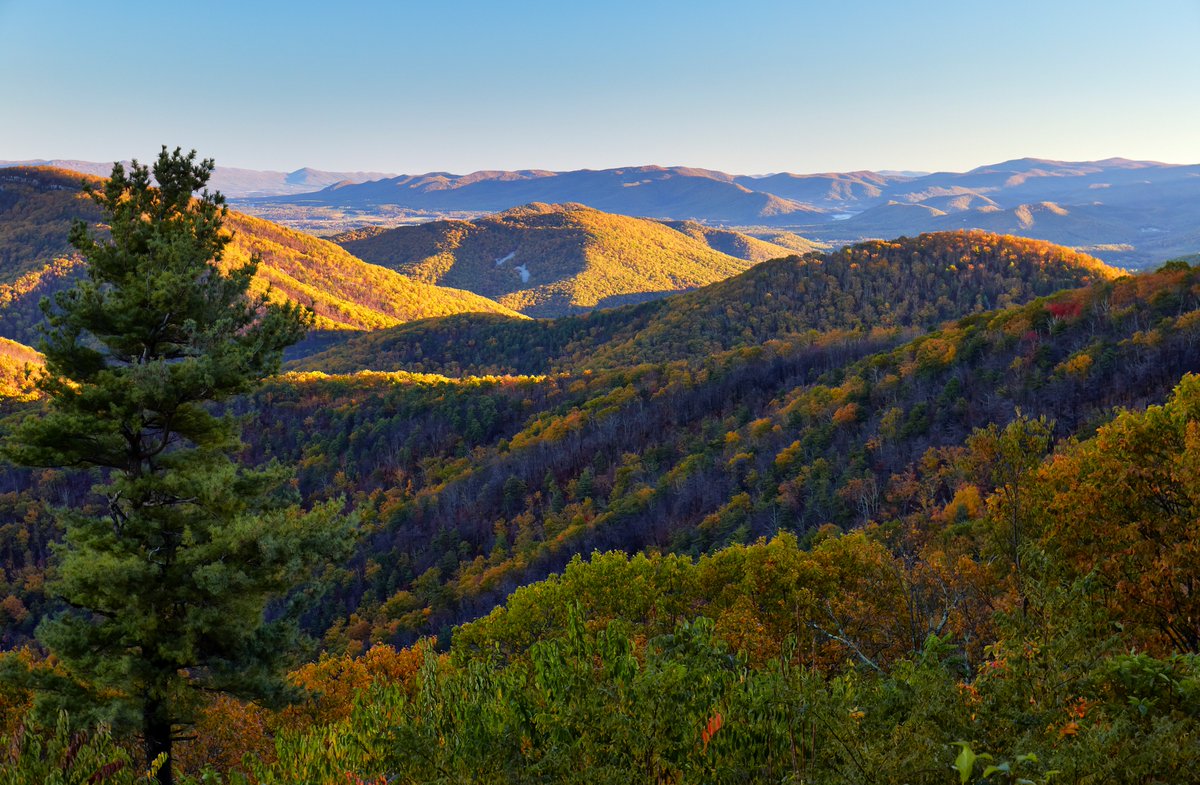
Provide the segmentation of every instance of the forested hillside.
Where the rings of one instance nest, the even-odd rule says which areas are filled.
[[[569,318],[524,323],[488,316],[463,316],[416,323],[355,338],[301,364],[297,368],[339,372],[395,369],[456,375],[500,373],[533,374],[581,368],[607,368],[698,357],[780,338],[837,330],[929,328],[961,315],[1015,304],[1068,287],[1113,277],[1119,273],[1090,257],[1047,243],[977,232],[953,232],[851,246],[838,251],[769,261],[727,281],[660,301]]]
[[[0,170],[0,285],[11,286],[23,276],[38,273],[42,268],[65,255],[68,250],[67,235],[74,220],[96,221],[100,215],[79,190],[83,175],[66,170],[47,167],[14,167]]]
[[[645,300],[723,280],[748,268],[754,261],[788,255],[789,249],[731,231],[712,235],[681,231],[659,222],[606,213],[576,204],[554,205],[535,203],[469,222],[440,221],[391,229],[350,232],[331,238],[357,256],[428,283],[470,290],[531,316],[550,317]]]
[[[901,781],[952,765],[980,777],[955,742],[1033,776],[1064,767],[1127,781],[1149,770],[1173,779],[1192,759],[1179,744],[1198,738],[1194,656],[1196,636],[1189,603],[1195,379],[1186,381],[1167,407],[1113,419],[1113,408],[1168,400],[1178,378],[1198,363],[1200,273],[1178,264],[1155,275],[1109,281],[968,318],[891,349],[831,338],[826,347],[740,349],[698,364],[644,366],[582,377],[455,379],[391,374],[286,376],[242,406],[259,419],[248,456],[300,462],[300,492],[312,500],[347,493],[369,538],[306,621],[338,656],[298,669],[292,679],[318,692],[303,707],[278,714],[227,700],[213,703],[186,760],[238,768],[244,751],[263,756],[252,768],[263,782],[403,770],[421,780],[439,765],[501,781],[526,782],[530,771],[568,781],[573,771],[613,778],[689,770],[683,781],[732,781],[784,770],[850,783],[859,764]],[[47,533],[36,498],[62,501],[86,490],[57,474],[22,479],[36,490],[7,498],[34,564],[8,551],[10,630],[26,630],[44,606],[36,586]],[[519,585],[566,567],[564,575],[519,591],[484,620],[450,632],[449,621],[479,617]],[[422,631],[438,631],[448,658],[423,647],[398,652],[378,642],[406,642]],[[623,743],[654,757],[611,758],[601,769],[588,758]],[[804,756],[790,757],[787,728],[805,732]],[[1113,755],[1131,736],[1138,739],[1136,754]],[[1054,440],[1064,440],[1055,456],[1038,465]],[[622,551],[571,562],[595,549]],[[669,726],[652,718],[670,704]],[[552,740],[570,738],[567,755]]]
[[[1056,419],[1058,436],[1087,431],[1118,406],[1138,406],[1161,399],[1180,376],[1196,366],[1196,272],[1173,268],[1152,276],[1106,281],[1018,307],[974,315],[896,347],[894,335],[824,334],[819,340],[779,341],[688,362],[661,363],[545,379],[445,380],[400,386],[376,382],[372,392],[347,377],[306,379],[307,395],[274,386],[270,400],[297,407],[290,418],[313,423],[312,431],[338,434],[327,448],[309,448],[285,425],[276,426],[289,444],[269,448],[302,461],[301,489],[318,493],[329,475],[373,501],[380,526],[362,568],[373,581],[352,587],[380,604],[359,605],[359,618],[387,635],[413,624],[424,630],[480,612],[519,584],[560,567],[571,554],[616,547],[632,551],[652,546],[692,553],[784,529],[805,533],[830,522],[842,528],[903,511],[954,490],[903,480],[931,448],[952,447],[974,428],[1009,422],[1015,409]],[[426,421],[409,395],[439,402]]]
[[[778,231],[754,231],[746,232],[714,227],[694,221],[661,221],[666,225],[688,236],[705,243],[715,250],[735,257],[757,262],[798,253],[805,253],[828,248],[824,244],[812,241],[790,232]]]
[[[254,287],[260,291],[270,287],[274,295],[312,306],[318,330],[360,330],[394,326],[415,319],[474,311],[520,317],[513,311],[472,293],[421,283],[358,259],[332,243],[256,218],[231,212],[226,227],[235,234],[225,264],[237,264],[256,254],[263,258]],[[67,234],[74,219],[94,220],[97,214],[80,192],[80,181],[101,182],[66,170],[37,167],[0,168],[0,336],[28,343],[36,342],[40,299],[69,286],[82,272],[67,242]]]

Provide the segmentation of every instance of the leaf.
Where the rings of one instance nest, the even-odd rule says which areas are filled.
[[[954,742],[955,745],[960,747],[960,751],[954,763],[951,768],[956,769],[959,773],[961,785],[966,785],[972,774],[977,756],[973,751],[968,743],[964,742]]]

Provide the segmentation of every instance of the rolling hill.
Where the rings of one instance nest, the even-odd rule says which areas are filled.
[[[244,209],[304,225],[313,216],[333,225],[352,219],[360,223],[408,221],[444,217],[470,218],[531,202],[575,202],[606,211],[675,221],[694,220],[710,226],[780,228],[832,245],[936,231],[971,229],[1019,234],[1064,245],[1091,248],[1108,262],[1131,268],[1148,266],[1195,250],[1200,240],[1200,165],[1176,165],[1116,158],[1090,162],[1067,162],[1025,158],[978,167],[969,171],[910,174],[863,172],[746,176],[695,168],[633,167],[592,172],[488,171],[462,175],[433,173],[330,188],[303,196],[247,201]],[[1065,212],[1051,220],[1029,220],[1023,215],[1049,202]]]
[[[1200,165],[1181,166],[1116,158],[1092,162],[1066,162],[1027,158],[980,167],[963,173],[941,172],[887,183],[875,201],[861,200],[847,220],[803,229],[805,235],[831,243],[861,238],[965,228],[1016,234],[1089,250],[1109,262],[1132,268],[1146,267],[1193,250],[1200,242],[1200,235],[1195,228],[1200,217]]]
[[[576,204],[552,205],[535,203],[469,222],[441,221],[386,230],[369,229],[342,234],[330,238],[357,256],[423,282],[470,290],[530,316],[550,317],[646,300],[719,281],[743,271],[759,260],[791,254],[789,248],[733,232],[707,229],[697,224],[673,224],[610,214]]]
[[[475,311],[519,317],[516,313],[478,295],[419,282],[356,258],[337,245],[254,217],[231,212],[226,223],[235,236],[226,253],[226,264],[240,263],[256,253],[262,258],[255,287],[311,306],[317,316],[318,330],[362,330],[393,326],[416,319]],[[70,225],[76,219],[95,220],[96,214],[79,190],[81,175],[61,169],[15,167],[0,169],[0,336],[33,343],[41,317],[38,300],[65,286],[83,272],[66,239]]]
[[[262,455],[305,457],[299,485],[304,493],[333,494],[324,478],[338,470],[361,496],[379,499],[365,582],[349,581],[344,590],[374,599],[354,621],[368,620],[375,634],[428,631],[483,613],[511,589],[560,569],[573,554],[609,549],[633,552],[650,547],[693,555],[781,530],[807,534],[830,522],[843,529],[909,512],[928,493],[937,507],[951,503],[956,486],[914,487],[911,472],[954,471],[954,449],[977,427],[1010,422],[1015,410],[1056,419],[1059,436],[1089,432],[1118,406],[1138,406],[1164,399],[1181,375],[1199,363],[1198,272],[1178,264],[1155,274],[1093,278],[1091,284],[999,310],[980,311],[908,340],[895,333],[870,336],[826,334],[821,341],[776,339],[680,360],[566,371],[548,376],[446,378],[402,373],[335,376],[313,373],[286,376],[259,397],[271,423]],[[951,463],[942,468],[922,463],[931,456]],[[315,422],[303,433],[286,422]]]
[[[781,231],[745,232],[710,226],[693,221],[662,221],[664,225],[706,244],[712,249],[731,256],[757,263],[798,253],[805,253],[827,249],[824,244],[812,241],[795,234]]]
[[[803,174],[780,173],[758,177],[740,176],[734,178],[735,182],[752,190],[771,193],[816,208],[839,212],[859,204],[880,198],[889,185],[905,181],[903,177],[867,171],[844,173]]]
[[[303,168],[290,173],[218,168],[213,182],[244,212],[310,232],[334,233],[365,225],[392,226],[442,219],[470,220],[532,202],[579,203],[608,212],[747,230],[764,240],[764,230],[790,231],[816,242],[836,246],[863,240],[959,229],[1014,233],[1094,252],[1109,263],[1140,269],[1196,250],[1200,238],[1200,165],[1177,165],[1117,158],[1082,163],[1025,158],[985,165],[965,172],[904,173],[859,171],[845,173],[738,175],[700,168],[640,166],[594,171],[482,171],[464,175],[442,172],[397,176],[371,172],[326,172]],[[59,160],[53,163],[97,173],[106,172],[109,165]],[[1038,221],[1038,208],[1052,202],[1064,214]]]
[[[631,364],[701,358],[733,348],[755,346],[771,340],[836,330],[930,328],[960,315],[1019,304],[1057,290],[1117,277],[1120,272],[1088,256],[1038,241],[974,232],[952,232],[860,244],[833,252],[768,261],[728,280],[658,301],[560,319],[524,323],[491,315],[467,315],[423,321],[354,338],[298,364],[297,368],[335,372],[362,370],[408,370],[456,375],[498,373],[535,374],[584,368],[612,368]]]

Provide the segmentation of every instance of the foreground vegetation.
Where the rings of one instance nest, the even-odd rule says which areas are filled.
[[[1200,378],[1187,377],[1167,405],[1120,416],[1088,440],[1063,442],[1043,461],[1049,423],[1027,419],[972,434],[953,502],[847,533],[820,531],[803,547],[790,535],[719,550],[701,558],[610,553],[572,562],[563,575],[519,590],[488,617],[461,628],[447,654],[424,642],[401,652],[380,644],[359,657],[327,657],[293,672],[292,681],[310,690],[308,701],[278,713],[224,699],[212,702],[185,760],[195,770],[215,763],[234,781],[275,782],[991,782],[1149,783],[1189,781],[1200,756],[1200,666],[1195,583]],[[131,782],[136,768],[110,738],[22,728],[11,737],[9,781],[110,771],[105,782]],[[20,695],[10,695],[9,728],[19,719]]]

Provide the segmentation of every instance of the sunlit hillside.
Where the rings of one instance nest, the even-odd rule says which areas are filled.
[[[254,287],[311,306],[316,314],[318,330],[361,330],[395,326],[416,319],[467,312],[497,313],[519,318],[519,314],[476,294],[420,282],[356,258],[333,243],[260,219],[231,211],[225,225],[234,235],[225,257],[225,264],[240,264],[256,253],[262,260]],[[97,213],[79,189],[83,179],[98,185],[100,179],[63,170],[37,167],[0,168],[0,335],[30,343],[35,342],[41,317],[38,301],[67,285],[84,272],[66,238],[74,220],[95,220]]]
[[[234,232],[234,239],[226,253],[227,263],[235,263],[257,254],[262,260],[257,278],[259,287],[269,286],[279,295],[311,306],[317,315],[319,329],[372,329],[392,326],[417,319],[468,312],[493,313],[519,318],[520,314],[472,292],[417,281],[357,258],[331,242],[246,215],[231,213],[227,226]]]
[[[0,399],[25,399],[34,396],[31,377],[44,363],[42,355],[32,347],[0,337]]]
[[[929,328],[960,315],[1019,304],[1060,289],[1116,277],[1122,273],[1088,256],[1043,242],[976,232],[952,232],[857,245],[834,252],[768,261],[726,281],[654,302],[549,321],[519,323],[498,317],[465,315],[416,323],[355,338],[303,363],[304,368],[335,371],[404,369],[451,373],[537,373],[575,368],[605,368],[706,356],[712,353],[812,331]]]
[[[551,205],[536,203],[470,222],[442,221],[384,231],[353,232],[333,238],[354,254],[422,281],[474,291],[530,316],[556,316],[646,300],[716,282],[743,271],[760,259],[789,254],[787,248],[726,232],[709,239],[702,231],[682,232],[660,222],[606,213],[575,204]]]
[[[759,262],[795,254],[821,250],[828,248],[823,244],[810,241],[790,232],[771,232],[761,235],[710,226],[693,221],[671,221],[664,224],[725,254],[754,262]]]
[[[67,236],[73,222],[81,219],[95,222],[100,215],[79,189],[83,178],[96,183],[98,179],[67,170],[48,167],[12,167],[0,169],[0,284],[12,284],[24,275],[37,272],[69,251]]]

